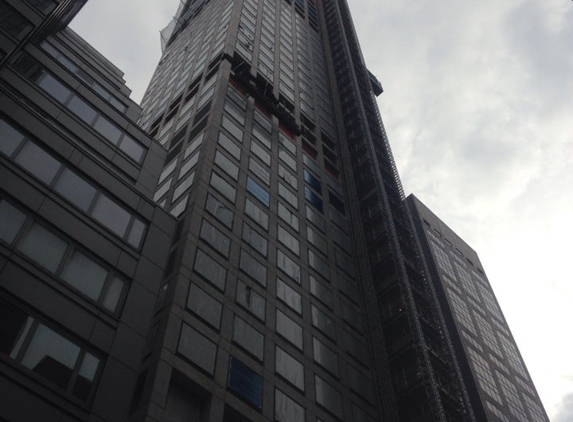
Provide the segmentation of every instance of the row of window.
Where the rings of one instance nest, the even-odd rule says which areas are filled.
[[[46,41],[41,44],[41,46],[45,51],[57,60],[67,69],[92,88],[103,98],[116,108],[122,112],[127,111],[127,106],[119,100],[112,94],[83,70],[62,53]]]
[[[147,228],[147,224],[120,205],[101,190],[61,162],[51,154],[47,152],[20,131],[0,117],[0,131],[3,135],[0,151],[5,155],[70,202],[79,209],[96,220],[112,232],[126,241],[134,247],[139,248]]]
[[[214,374],[217,350],[217,345],[191,326],[183,323],[178,350],[179,354],[210,374]],[[231,355],[229,366],[228,385],[229,390],[259,410],[262,408],[263,394],[263,379],[261,375]],[[280,347],[275,346],[275,372],[283,379],[303,393],[305,390],[305,382],[304,365]],[[339,418],[343,418],[342,399],[340,392],[318,375],[314,374],[316,402],[324,408]],[[277,419],[286,421],[304,420],[304,409],[293,400],[286,396],[280,397],[275,395],[275,402],[280,410]],[[236,317],[234,331],[239,334],[234,339],[240,338],[243,344],[251,340],[257,340],[262,334],[255,332],[241,319]],[[363,384],[358,388],[362,391],[353,390],[359,394],[363,392],[367,394],[366,398],[372,400],[372,387],[365,377],[349,366],[350,384]],[[322,354],[326,351],[319,341],[315,339],[315,359],[322,359],[319,363],[332,362],[337,362],[337,356],[329,350],[327,355]],[[256,352],[262,355],[263,349],[259,347]],[[291,418],[296,415],[297,420]]]
[[[101,369],[102,361],[82,345],[72,340],[38,319],[21,310],[2,298],[0,299],[0,353],[14,361],[22,367],[41,378],[56,386],[63,392],[70,394],[83,401],[87,401],[91,397],[97,376]]]
[[[63,105],[76,116],[102,136],[106,141],[117,147],[130,158],[138,163],[142,162],[146,152],[146,148],[113,123],[113,122],[103,115],[94,107],[83,99],[76,93],[55,77],[28,55],[24,55],[18,59],[15,65],[16,69],[20,71],[26,76],[35,84],[57,101]]]
[[[121,299],[128,284],[109,267],[91,258],[83,249],[78,247],[66,238],[56,234],[45,226],[35,221],[26,214],[8,202],[4,199],[0,199],[0,239],[40,265],[51,273],[64,283],[111,312],[116,312]]]

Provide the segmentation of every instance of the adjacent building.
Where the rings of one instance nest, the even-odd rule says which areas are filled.
[[[414,194],[405,199],[412,213],[416,231],[421,241],[423,253],[436,289],[456,351],[456,356],[461,366],[466,387],[470,393],[472,406],[480,420],[497,421],[526,421],[547,422],[548,418],[504,317],[476,252],[420,201]]]
[[[191,0],[182,2],[173,22],[162,33],[163,54],[140,107],[130,100],[121,72],[65,25],[84,2],[67,0],[0,0],[0,188],[0,348],[0,421],[313,421],[436,421],[531,420],[535,408],[525,404],[523,416],[505,412],[502,403],[484,389],[464,338],[431,259],[423,232],[416,233],[397,172],[375,100],[383,88],[364,65],[346,0]],[[521,380],[505,348],[496,367],[512,384]],[[524,394],[531,381],[525,377],[520,399],[541,406],[536,393]],[[475,355],[495,366],[486,343]],[[475,307],[486,323],[494,316]],[[489,340],[480,333],[473,338],[478,343]],[[502,375],[496,375],[503,395]]]

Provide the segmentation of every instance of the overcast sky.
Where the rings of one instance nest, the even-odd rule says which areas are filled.
[[[573,260],[573,72],[573,2],[565,0],[349,0],[367,66],[379,78],[385,90],[378,101],[406,193],[414,193],[477,251],[552,422],[573,422],[573,277],[568,261]],[[123,70],[134,99],[139,102],[160,56],[159,31],[166,25],[178,6],[179,0],[90,0],[71,26]]]

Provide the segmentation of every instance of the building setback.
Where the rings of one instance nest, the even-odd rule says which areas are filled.
[[[173,22],[162,32],[163,54],[140,107],[131,101],[120,71],[66,26],[84,2],[76,0],[0,0],[0,314],[0,421],[277,421],[281,422],[458,421],[514,421],[547,420],[524,367],[519,373],[506,349],[495,358],[483,330],[473,338],[483,349],[470,346],[446,298],[423,231],[417,236],[396,169],[375,100],[383,88],[365,66],[345,0],[190,0],[182,3]],[[479,356],[495,369],[500,401],[480,382]],[[520,415],[509,395],[516,387],[525,403]],[[474,306],[487,325],[493,315]]]

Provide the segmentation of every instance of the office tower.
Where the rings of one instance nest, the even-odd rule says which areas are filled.
[[[19,0],[0,0],[0,47],[2,54],[0,69],[0,421],[124,421],[127,417],[152,316],[175,223],[174,218],[154,204],[152,197],[166,152],[135,124],[140,112],[139,106],[130,100],[120,71],[65,26],[82,5],[83,1]]]
[[[155,321],[157,332],[156,348],[142,367],[142,392],[137,415],[172,415],[185,411],[215,421],[254,420],[307,421],[431,420],[474,421],[448,332],[431,284],[427,283],[403,199],[403,193],[373,95],[383,89],[364,64],[345,1],[184,1],[174,21],[162,34],[164,52],[142,102],[142,127],[169,150],[154,200],[179,219],[165,284],[166,294]]]
[[[464,382],[470,394],[472,406],[479,420],[490,421],[548,421],[545,411],[506,322],[476,252],[423,204],[417,197],[410,195],[406,200],[422,245],[425,258],[441,304],[456,352],[456,356],[463,370]]]

